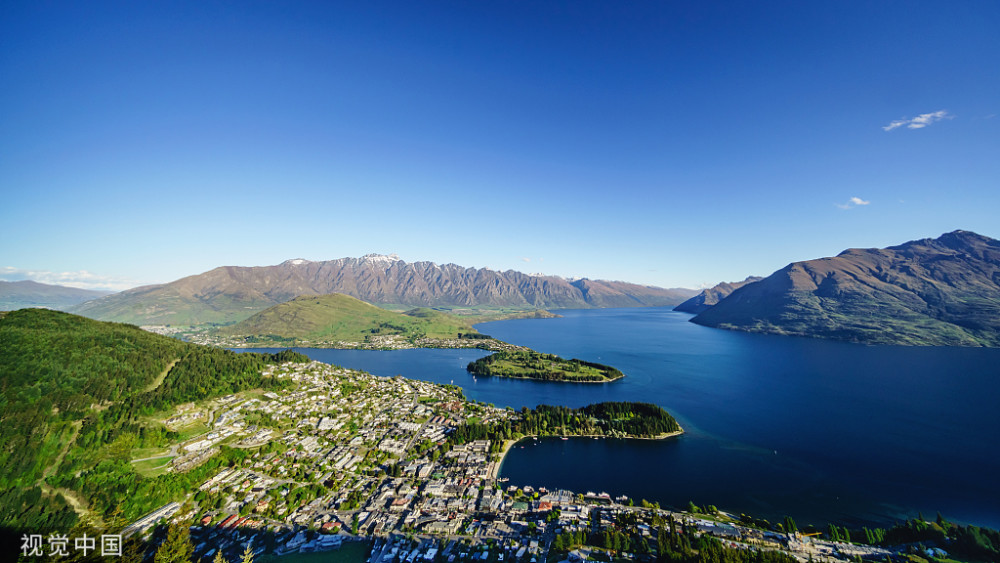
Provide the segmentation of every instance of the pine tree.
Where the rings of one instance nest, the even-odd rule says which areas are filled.
[[[565,550],[565,543],[564,536],[561,534],[556,536],[552,544],[552,550],[556,552],[560,552]]]
[[[797,527],[793,519],[789,516],[785,516],[784,521],[784,528],[787,533],[793,533],[797,531]]]
[[[254,559],[254,554],[250,544],[248,543],[242,556],[241,563],[253,563]]]
[[[221,550],[216,552],[215,558],[213,559],[213,563],[228,563],[228,561],[222,556],[222,552]]]
[[[121,557],[117,559],[117,563],[142,563],[144,559],[144,544],[135,539],[130,539],[123,542],[122,553]]]
[[[125,518],[120,504],[115,506],[110,516],[105,519],[107,526],[109,530],[120,530],[125,527],[128,523]]]
[[[194,548],[190,541],[190,531],[188,527],[185,523],[176,523],[169,526],[166,538],[157,551],[154,559],[154,563],[190,563]]]

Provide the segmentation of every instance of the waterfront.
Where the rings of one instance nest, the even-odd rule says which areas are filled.
[[[800,521],[874,523],[940,510],[947,518],[1000,527],[1000,487],[992,476],[1000,473],[1000,455],[994,447],[1000,415],[993,406],[1000,393],[1000,349],[869,347],[828,341],[744,334],[704,328],[687,322],[688,315],[661,309],[620,309],[614,310],[560,311],[561,319],[504,321],[479,325],[481,332],[544,352],[609,364],[624,371],[626,379],[606,385],[579,385],[471,377],[464,365],[486,353],[473,350],[408,350],[389,352],[301,349],[315,359],[383,375],[396,375],[461,386],[469,398],[517,408],[542,403],[578,406],[603,400],[639,400],[657,403],[675,415],[688,433],[679,439],[662,442],[577,440],[540,442],[538,446],[513,449],[500,473],[514,484],[604,490],[682,507],[688,500],[774,519],[788,513]]]

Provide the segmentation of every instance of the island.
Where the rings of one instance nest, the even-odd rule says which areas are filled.
[[[556,355],[541,353],[530,350],[522,349],[518,350],[503,350],[470,363],[466,370],[475,375],[582,383],[605,383],[623,378],[624,374],[618,369],[602,364],[576,359],[566,360]]]

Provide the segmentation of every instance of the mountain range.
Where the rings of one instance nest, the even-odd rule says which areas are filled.
[[[360,258],[344,258],[328,261],[289,260],[275,266],[253,267],[227,266],[165,284],[140,287],[88,302],[71,309],[75,313],[96,319],[150,325],[190,325],[239,321],[267,308],[303,295],[345,294],[370,303],[399,305],[407,307],[581,308],[604,307],[671,306],[679,304],[697,292],[687,289],[667,289],[615,281],[580,279],[572,281],[560,277],[529,275],[511,270],[499,271],[425,262],[407,263],[397,257],[371,254]]]
[[[921,239],[882,249],[848,249],[836,256],[792,263],[763,279],[751,277],[741,282],[723,283],[700,293],[685,289],[666,289],[614,281],[565,278],[422,262],[408,263],[393,255],[371,255],[327,261],[290,260],[274,266],[254,267],[225,266],[169,283],[140,287],[68,307],[37,298],[29,304],[7,300],[0,308],[31,306],[59,307],[92,318],[143,324],[191,325],[238,322],[268,308],[300,297],[341,293],[369,303],[407,308],[430,307],[449,309],[518,309],[616,307],[677,305],[676,310],[696,313],[691,322],[713,327],[754,332],[820,337],[876,344],[1000,346],[1000,241],[961,229],[933,239]],[[52,292],[57,287],[31,282],[0,282],[0,297],[10,295],[13,287],[23,296],[33,287]],[[70,291],[78,302],[94,296],[92,291],[57,288]]]
[[[41,283],[29,280],[13,281],[0,281],[0,310],[13,310],[38,307],[61,310],[91,300],[108,295],[112,292],[105,291],[89,290]]]
[[[713,327],[767,333],[822,337],[875,344],[1000,346],[1000,241],[971,232],[958,230],[934,239],[921,239],[882,249],[849,249],[834,257],[792,263],[762,280],[744,285],[694,317],[691,322]]]

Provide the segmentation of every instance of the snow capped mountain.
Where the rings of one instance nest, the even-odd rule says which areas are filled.
[[[362,256],[361,260],[373,263],[378,263],[391,264],[395,262],[403,262],[398,255],[394,253],[387,255],[372,253]]]
[[[572,308],[676,305],[696,293],[690,290],[660,289],[614,281],[582,280],[571,282],[552,276],[532,276],[511,270],[501,272],[487,268],[468,268],[454,264],[439,265],[428,261],[407,263],[394,254],[368,254],[360,258],[347,257],[328,261],[309,261],[298,257],[274,266],[252,267],[227,266],[165,284],[136,288],[74,309],[77,313],[94,318],[146,324],[195,324],[238,321],[268,307],[305,295],[345,294],[367,302],[437,307],[469,307]]]

